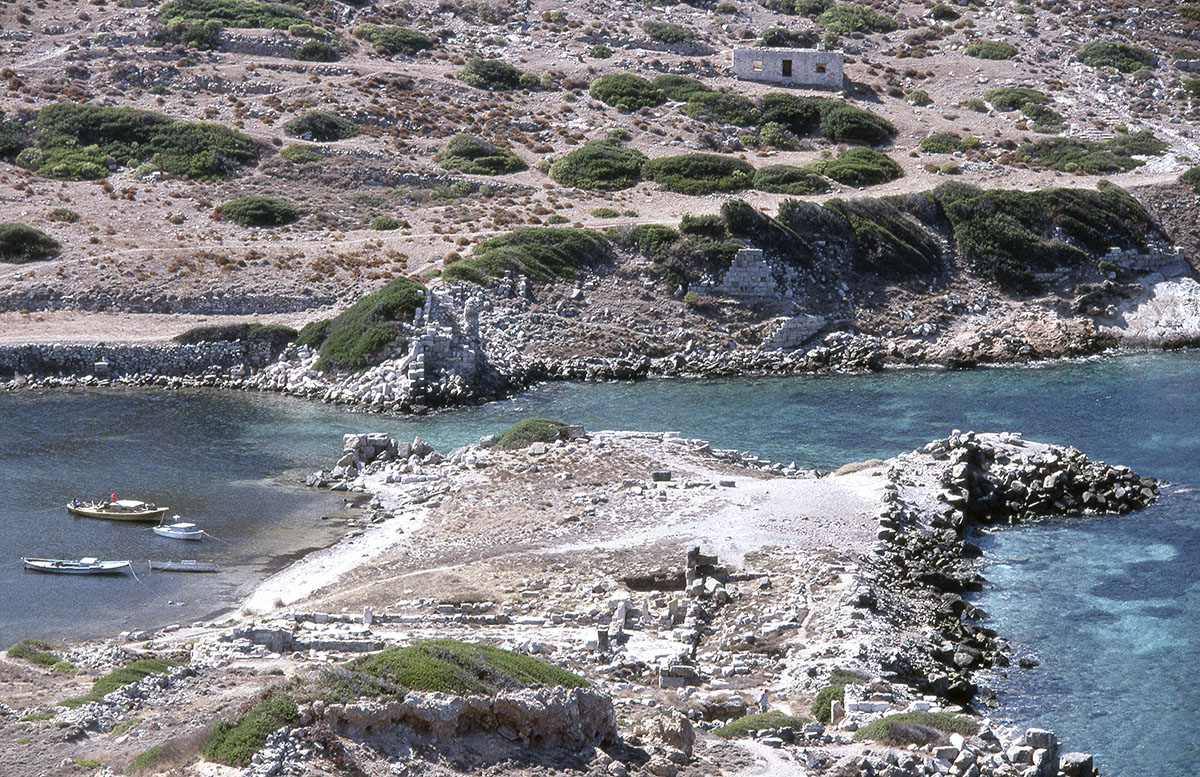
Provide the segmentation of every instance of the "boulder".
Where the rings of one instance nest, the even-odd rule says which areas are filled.
[[[639,723],[634,730],[634,734],[646,745],[657,744],[683,753],[689,760],[692,756],[695,734],[692,724],[682,713],[673,710],[666,713],[647,718]]]
[[[1085,753],[1072,752],[1063,754],[1060,758],[1059,770],[1064,777],[1094,777],[1096,772],[1092,755]]]

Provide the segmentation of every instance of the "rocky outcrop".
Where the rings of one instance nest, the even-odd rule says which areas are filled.
[[[1166,279],[1159,276],[1156,282],[1147,282],[1145,292],[1114,308],[1112,330],[1124,343],[1132,346],[1172,348],[1200,344],[1200,283],[1190,277]]]
[[[350,704],[314,705],[313,715],[344,736],[360,740],[382,735],[404,739],[410,746],[445,745],[456,739],[476,735],[499,738],[524,748],[584,748],[614,743],[617,739],[616,717],[611,700],[606,694],[590,689],[539,688],[503,693],[493,696],[459,696],[447,694],[410,692],[399,701],[362,701]]]

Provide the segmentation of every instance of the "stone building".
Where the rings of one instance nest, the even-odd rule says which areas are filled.
[[[843,53],[839,51],[825,51],[805,49],[751,48],[734,50],[733,55],[733,72],[741,79],[798,86],[841,90],[843,86]]]

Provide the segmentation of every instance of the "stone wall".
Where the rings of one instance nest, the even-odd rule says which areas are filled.
[[[778,294],[778,285],[773,276],[771,265],[767,262],[761,249],[744,248],[740,250],[723,276],[715,283],[700,285],[698,290],[702,292],[724,294],[743,297],[770,296]]]
[[[765,350],[791,350],[800,346],[810,340],[826,326],[827,321],[824,317],[803,314],[794,317],[778,319],[770,323],[771,329],[764,338],[761,348]]]
[[[843,53],[839,51],[823,51],[807,49],[776,49],[755,48],[751,49],[738,49],[733,52],[733,72],[740,79],[797,86],[803,86],[841,90],[843,86]]]
[[[136,374],[170,376],[198,375],[208,372],[218,371],[241,377],[270,363],[273,355],[268,344],[237,341],[190,344],[118,345],[77,345],[49,344],[0,346],[0,376],[27,375],[39,376],[62,375],[109,377]]]

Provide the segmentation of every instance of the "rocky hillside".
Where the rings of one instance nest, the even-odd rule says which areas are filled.
[[[1191,133],[1195,15],[1187,5],[1133,12],[1113,4],[1053,2],[986,6],[878,2],[872,6],[778,0],[645,6],[639,3],[581,3],[566,9],[545,2],[268,4],[223,0],[177,0],[163,4],[7,4],[5,13],[0,177],[7,219],[49,237],[4,233],[4,261],[22,263],[0,272],[0,303],[10,310],[53,308],[235,314],[340,308],[399,274],[424,275],[517,226],[565,224],[600,229],[715,215],[730,195],[773,214],[789,196],[808,202],[930,190],[949,181],[1020,190],[1094,186],[1103,176],[1127,188],[1168,185],[1200,155]],[[740,46],[823,46],[847,53],[843,93],[805,91],[737,80],[729,53]],[[864,255],[854,262],[875,287],[891,285],[897,274]],[[1190,208],[1182,186],[1173,195],[1142,198]],[[1187,216],[1168,219],[1189,233]]]

